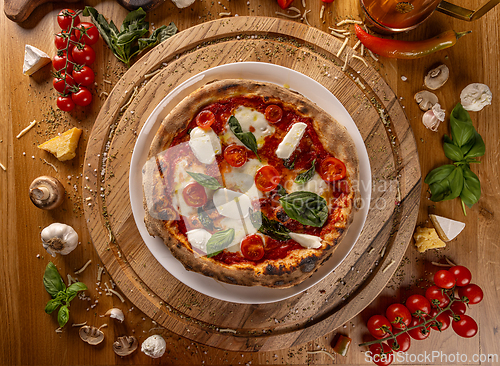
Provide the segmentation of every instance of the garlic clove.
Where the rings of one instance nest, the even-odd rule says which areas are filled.
[[[436,132],[441,122],[434,113],[432,109],[426,112],[425,112],[422,118],[422,122],[426,128],[432,130],[430,131]]]
[[[110,316],[108,317],[113,318],[121,322],[125,321],[124,320],[124,314],[122,310],[118,308],[110,308],[105,314],[105,316]]]

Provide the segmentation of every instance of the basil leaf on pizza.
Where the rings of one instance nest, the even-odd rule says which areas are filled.
[[[242,128],[239,122],[235,116],[230,116],[229,121],[228,119],[228,124],[231,130],[238,139],[249,149],[254,152],[258,159],[260,160],[259,156],[257,152],[257,148],[258,148],[256,139],[252,132],[243,132]]]
[[[250,218],[252,223],[256,229],[263,234],[267,235],[272,238],[279,241],[285,241],[290,239],[290,230],[278,221],[269,219],[266,215],[259,211],[250,212]]]
[[[235,235],[235,231],[233,228],[229,228],[229,229],[216,232],[211,236],[206,245],[207,251],[207,257],[209,258],[218,254],[224,249],[230,245],[234,239]]]
[[[328,209],[326,201],[324,198],[314,193],[305,191],[299,191],[287,195],[279,199],[280,202],[287,215],[291,218],[305,225],[317,227],[322,227],[325,223],[328,217]]]
[[[301,173],[296,177],[295,182],[299,184],[304,184],[311,180],[314,175],[315,171],[315,164],[316,160],[315,158],[312,162],[312,166],[306,171]]]
[[[201,185],[211,190],[216,190],[222,187],[218,181],[218,180],[211,176],[202,173],[198,173],[187,171],[186,171],[189,175]]]

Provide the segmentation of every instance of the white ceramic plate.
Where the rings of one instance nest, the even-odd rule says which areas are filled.
[[[146,121],[138,137],[131,160],[129,185],[131,205],[136,224],[143,239],[148,248],[161,265],[180,281],[195,290],[209,296],[229,302],[251,304],[259,304],[279,301],[296,295],[316,284],[333,271],[351,251],[363,227],[368,212],[371,195],[371,173],[368,155],[362,137],[350,115],[334,95],[319,83],[305,75],[293,70],[273,64],[254,62],[241,62],[215,67],[195,75],[178,86],[161,101]],[[287,87],[298,92],[315,103],[347,128],[356,145],[360,166],[360,184],[362,207],[357,211],[345,237],[334,252],[333,256],[310,277],[299,285],[286,289],[274,289],[257,286],[253,287],[240,286],[223,283],[197,273],[185,270],[182,264],[173,256],[160,238],[154,238],[149,235],[144,223],[142,179],[141,170],[147,159],[151,142],[162,120],[177,103],[197,88],[211,81],[231,78],[270,82]]]

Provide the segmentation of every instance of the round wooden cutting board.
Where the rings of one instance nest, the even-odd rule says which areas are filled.
[[[165,41],[138,61],[116,85],[99,114],[89,139],[84,166],[84,185],[85,213],[93,243],[107,270],[125,296],[156,322],[175,333],[206,345],[236,351],[266,351],[285,348],[304,343],[324,335],[345,323],[366,307],[382,290],[395,271],[410,241],[416,221],[421,189],[421,177],[415,140],[408,121],[395,95],[376,71],[352,55],[359,55],[348,47],[337,57],[342,42],[318,30],[292,21],[260,17],[235,17],[208,22],[188,29]],[[155,259],[142,239],[134,220],[129,195],[129,170],[133,150],[142,127],[160,101],[181,82],[212,67],[242,61],[254,61],[279,65],[295,70],[316,80],[334,94],[349,112],[360,131],[368,152],[372,173],[372,197],[365,225],[353,249],[342,263],[328,276],[308,290],[285,300],[266,304],[240,304],[218,300],[195,291],[175,278]]]

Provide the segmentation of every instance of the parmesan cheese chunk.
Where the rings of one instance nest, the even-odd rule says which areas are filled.
[[[291,128],[287,133],[278,147],[276,151],[276,156],[281,159],[287,159],[290,157],[297,147],[304,134],[305,130],[307,126],[304,122],[298,122],[293,124]]]
[[[76,150],[82,130],[75,127],[71,129],[56,137],[49,140],[38,146],[41,149],[49,152],[53,154],[60,161],[64,161],[72,159],[76,156]]]
[[[454,239],[465,227],[465,223],[460,222],[440,216],[434,215],[430,215],[430,218],[439,236],[443,241],[448,242]]]
[[[429,228],[417,227],[414,234],[415,244],[418,252],[422,253],[429,249],[434,249],[446,247],[446,243],[441,240],[438,235],[434,228]]]

